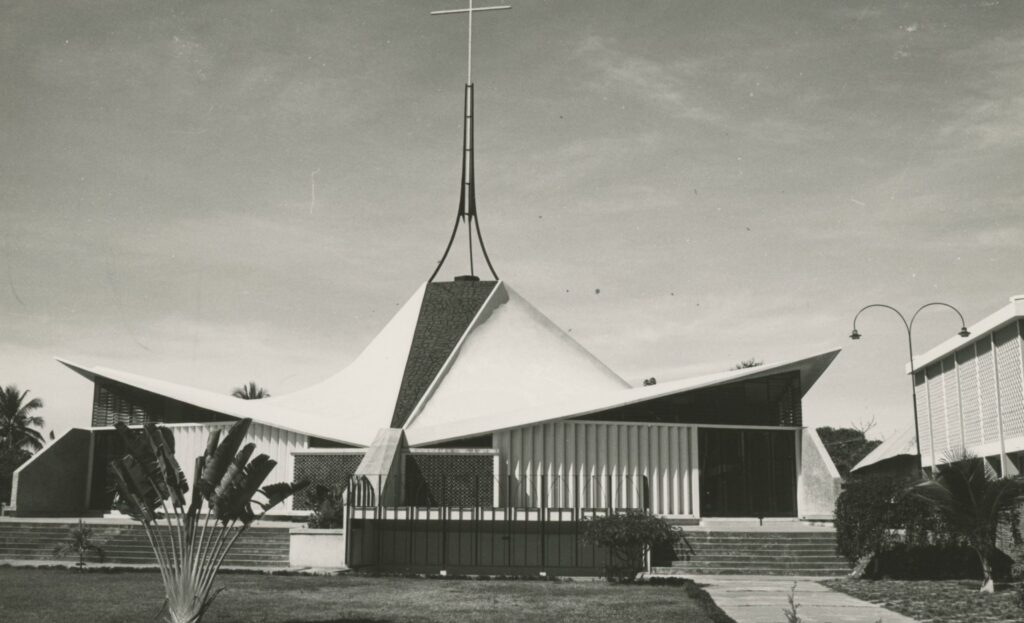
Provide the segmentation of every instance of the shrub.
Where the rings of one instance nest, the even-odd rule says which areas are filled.
[[[309,528],[325,529],[340,528],[344,527],[346,488],[341,486],[329,487],[318,485],[313,491],[307,494],[307,498],[314,507],[313,513],[309,516],[308,523]]]
[[[844,489],[836,501],[835,519],[837,552],[853,564],[867,556],[876,556],[902,543],[910,545],[943,545],[955,542],[949,531],[926,503],[905,493],[913,480],[909,478],[899,478],[886,475],[853,477],[845,483]]]
[[[611,561],[605,570],[605,577],[611,581],[632,581],[643,568],[644,559],[653,546],[673,541],[674,536],[668,523],[663,519],[639,510],[628,510],[624,512],[590,518],[584,523],[583,536],[585,542],[608,548],[611,555]]]
[[[78,556],[77,566],[80,571],[86,567],[86,557],[89,552],[95,552],[98,556],[101,563],[105,560],[105,553],[102,547],[92,541],[93,532],[90,526],[79,519],[78,525],[70,527],[66,541],[54,547],[54,555],[61,558],[69,554],[74,554]]]

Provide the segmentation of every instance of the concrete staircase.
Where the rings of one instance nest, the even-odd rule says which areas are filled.
[[[68,540],[68,530],[78,522],[62,519],[45,521],[0,521],[0,562],[21,560],[77,562],[77,555],[72,554],[59,559],[53,554],[54,547]],[[253,526],[238,540],[225,560],[224,565],[230,567],[280,568],[289,566],[289,525],[280,527]],[[86,521],[93,531],[92,541],[104,550],[106,563],[135,565],[156,563],[148,538],[140,525],[121,521]],[[100,562],[97,555],[89,554],[86,560],[90,563]]]
[[[759,575],[841,576],[850,573],[850,567],[844,559],[835,553],[835,536],[833,531],[771,531],[767,530],[747,531],[710,531],[697,529],[683,530],[676,529],[679,536],[671,554],[664,552],[660,561],[656,555],[654,562],[654,573],[666,575],[724,575],[728,574]]]

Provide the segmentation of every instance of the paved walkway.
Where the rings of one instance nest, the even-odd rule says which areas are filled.
[[[803,623],[917,623],[913,619],[878,606],[830,589],[814,581],[821,578],[765,576],[687,576],[705,589],[719,607],[739,623],[785,623],[786,619],[783,610],[788,608],[788,594],[796,581],[795,599],[799,607],[797,611]]]

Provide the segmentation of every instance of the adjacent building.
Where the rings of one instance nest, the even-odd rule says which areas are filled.
[[[985,458],[999,475],[1018,475],[1024,468],[1024,328],[1024,295],[1011,297],[1007,305],[968,328],[970,332],[969,338],[953,337],[914,359],[914,369],[907,368],[914,376],[921,441],[922,465],[927,468],[938,464],[964,450]],[[907,460],[896,458],[916,455],[912,430],[878,447],[855,467],[854,471],[873,469]]]

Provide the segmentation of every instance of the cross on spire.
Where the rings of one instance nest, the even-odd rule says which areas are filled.
[[[474,144],[474,132],[472,66],[472,36],[473,14],[477,12],[511,9],[510,5],[499,5],[483,7],[473,7],[473,0],[468,0],[468,7],[463,9],[444,10],[431,12],[431,15],[440,15],[467,14],[468,19],[467,40],[467,81],[465,86],[463,147],[462,164],[462,178],[458,213],[450,239],[442,257],[429,280],[433,281],[448,256],[461,222],[467,221],[467,228],[470,270],[470,279],[476,279],[475,273],[473,249],[473,233],[474,227],[483,256],[492,275],[498,279],[487,253],[480,231],[479,220],[477,214],[475,196],[475,180],[473,148]]]
[[[467,42],[467,84],[472,84],[472,37],[473,13],[478,12],[511,9],[511,5],[499,5],[484,7],[473,7],[473,0],[468,0],[468,7],[464,9],[459,9],[435,11],[431,12],[431,15],[449,15],[466,13],[468,17]]]

